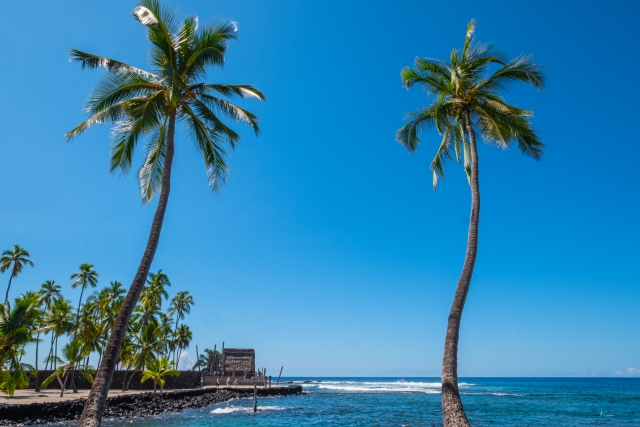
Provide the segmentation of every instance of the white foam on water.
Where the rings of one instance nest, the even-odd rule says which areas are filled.
[[[224,407],[217,408],[211,411],[212,414],[230,414],[238,412],[245,413],[253,413],[253,407],[228,406]],[[287,409],[287,408],[276,406],[258,406],[258,412],[269,411],[279,411]]]
[[[355,381],[327,381],[314,384],[305,384],[305,387],[314,387],[318,389],[332,390],[355,393],[415,393],[440,394],[441,383],[437,382],[423,382],[401,381],[383,382],[385,381],[365,381],[361,382]]]

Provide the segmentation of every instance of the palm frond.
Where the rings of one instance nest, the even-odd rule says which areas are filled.
[[[211,24],[203,27],[193,39],[193,44],[191,48],[191,56],[186,60],[186,64],[182,76],[183,80],[189,77],[194,78],[203,75],[207,66],[223,66],[228,40],[236,39],[235,26],[230,22]]]
[[[119,170],[126,174],[130,169],[133,154],[139,138],[153,131],[163,121],[164,115],[164,90],[144,99],[131,100],[127,108],[127,119],[118,122],[112,133],[113,142],[113,146],[111,150],[111,172]]]
[[[140,69],[119,61],[104,57],[84,52],[71,48],[70,48],[71,56],[70,62],[80,62],[83,69],[87,68],[91,69],[100,68],[104,68],[110,72],[119,72],[136,74],[147,78],[154,79],[157,77],[152,74]]]
[[[537,89],[543,89],[545,84],[546,77],[540,64],[532,61],[533,56],[520,56],[508,62],[489,77],[478,84],[478,90],[488,90],[494,92],[504,90],[510,82],[522,82],[531,84]]]
[[[221,140],[220,136],[199,119],[195,112],[188,107],[184,107],[185,119],[189,135],[203,156],[207,174],[207,180],[212,191],[216,191],[220,189],[226,180],[227,174],[227,168],[225,160],[225,152],[221,144]]]
[[[150,139],[146,147],[146,160],[139,172],[139,179],[142,198],[145,203],[150,202],[154,196],[161,188],[161,184],[167,145],[166,144],[166,123],[163,123],[154,133]]]
[[[257,135],[259,134],[260,130],[258,122],[259,118],[250,112],[242,108],[237,106],[230,102],[220,98],[206,94],[197,95],[198,100],[211,109],[220,113],[224,116],[234,121],[249,124]]]
[[[241,84],[207,84],[201,83],[190,87],[188,91],[198,94],[204,93],[210,95],[213,93],[217,93],[226,96],[231,96],[236,95],[242,98],[254,98],[262,101],[266,101],[264,94],[251,85]]]

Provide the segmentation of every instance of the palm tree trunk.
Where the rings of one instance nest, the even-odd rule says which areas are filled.
[[[58,339],[58,335],[56,333],[55,344],[55,352],[54,365],[54,369],[57,369],[57,359],[58,355],[57,350]]]
[[[71,385],[73,393],[78,393],[78,392],[75,381],[75,370],[73,367],[70,371],[71,381]]]
[[[49,362],[52,355],[53,356],[54,337],[55,336],[54,332],[51,332],[52,334],[50,351],[48,357],[47,356],[47,361],[45,366],[45,370],[47,370],[49,366]],[[53,363],[52,364],[53,366]]]
[[[129,373],[129,368],[127,368],[124,373],[123,376],[123,380],[122,384],[121,391],[126,391],[126,382],[128,371]]]
[[[64,397],[63,396],[66,386],[67,381],[69,373],[69,372],[68,369],[64,376],[64,381],[62,385],[61,386],[61,392],[60,397]]]
[[[457,375],[457,359],[460,323],[474,268],[477,251],[478,231],[480,208],[480,199],[478,175],[478,160],[475,134],[471,123],[470,114],[466,110],[465,115],[466,128],[469,138],[471,157],[471,175],[470,179],[471,195],[471,211],[468,235],[468,241],[464,265],[457,286],[448,321],[442,368],[442,408],[444,423],[444,427],[470,427],[460,398]]]
[[[13,276],[13,270],[9,280],[7,289],[5,298],[5,302],[8,301],[9,292]]]
[[[85,286],[82,286],[80,298],[77,310],[76,320],[75,325],[73,339],[77,338],[76,337],[77,331],[79,324],[79,313],[81,305],[83,295],[84,289],[85,291]]]
[[[35,392],[40,392],[39,374],[38,365],[38,357],[39,343],[39,339],[40,333],[38,333],[36,342],[35,357]]]
[[[101,424],[107,396],[128,322],[143,289],[158,245],[170,191],[171,170],[174,153],[175,120],[176,116],[174,109],[169,118],[167,141],[160,196],[154,217],[145,251],[136,274],[112,330],[110,339],[89,395],[87,399],[77,427],[99,427]]]
[[[132,381],[134,376],[137,371],[135,369],[132,371],[126,386],[126,390],[124,391],[128,391],[130,387],[130,385]]]

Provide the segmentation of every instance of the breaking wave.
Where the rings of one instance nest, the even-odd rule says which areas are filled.
[[[253,407],[235,406],[229,406],[217,408],[211,411],[212,414],[230,414],[239,412],[240,413],[253,413]],[[271,411],[281,411],[287,409],[287,408],[276,406],[258,406],[258,412]]]

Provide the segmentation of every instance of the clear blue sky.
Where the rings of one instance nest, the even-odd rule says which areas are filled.
[[[439,375],[446,320],[465,252],[470,196],[462,169],[453,164],[435,194],[428,166],[440,138],[426,133],[418,154],[410,155],[393,139],[405,113],[428,103],[422,92],[402,89],[398,72],[417,56],[446,58],[452,48],[461,46],[467,21],[476,17],[478,39],[497,42],[512,55],[532,52],[550,76],[545,91],[517,86],[506,96],[512,103],[535,111],[534,124],[547,148],[539,164],[515,151],[502,151],[484,144],[480,149],[482,208],[479,254],[463,320],[460,344],[460,376],[610,375],[640,366],[638,250],[640,197],[637,160],[640,156],[637,129],[640,60],[637,54],[638,2],[458,2],[455,7],[438,2],[239,0],[229,2],[173,1],[181,15],[197,14],[202,22],[226,18],[239,22],[239,41],[231,43],[225,68],[211,71],[210,81],[254,84],[266,94],[268,103],[241,102],[261,117],[263,133],[258,139],[242,128],[243,142],[230,158],[230,179],[219,195],[208,192],[203,164],[188,141],[178,135],[172,192],[162,236],[152,271],[162,268],[174,282],[170,293],[189,289],[197,302],[187,320],[195,335],[190,354],[212,344],[256,348],[258,364],[274,374],[283,364],[287,375]],[[96,128],[68,145],[62,136],[84,118],[82,109],[101,73],[68,63],[70,46],[148,68],[146,30],[130,16],[135,1],[22,1],[1,3],[3,51],[0,153],[0,248],[17,243],[30,250],[36,265],[13,282],[12,297],[54,278],[73,302],[79,297],[67,278],[83,262],[94,263],[103,286],[116,279],[129,286],[143,251],[155,206],[142,206],[135,173],[122,177],[108,174],[109,128]],[[7,274],[0,276],[0,286],[6,286]]]

